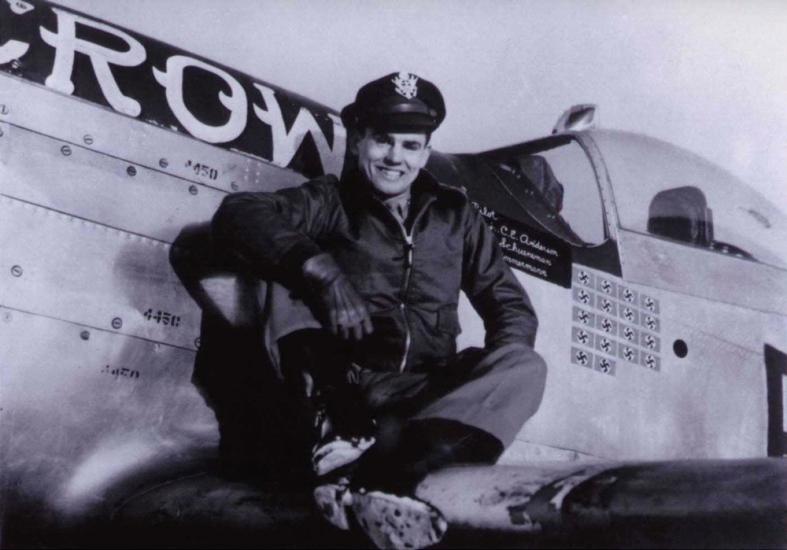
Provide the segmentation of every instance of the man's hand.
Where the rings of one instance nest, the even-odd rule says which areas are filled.
[[[371,334],[373,330],[371,319],[363,300],[358,294],[334,260],[327,252],[312,257],[303,264],[303,274],[313,291],[316,298],[320,300],[328,330],[344,339],[352,338],[358,341],[367,334]]]

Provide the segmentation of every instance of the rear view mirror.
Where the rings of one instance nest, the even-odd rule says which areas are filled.
[[[579,104],[571,107],[561,115],[552,130],[552,134],[562,133],[572,131],[580,131],[595,127],[596,104]]]

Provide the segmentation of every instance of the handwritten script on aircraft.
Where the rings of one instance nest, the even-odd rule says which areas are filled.
[[[571,287],[571,254],[569,245],[543,231],[539,231],[516,220],[505,216],[485,205],[473,200],[473,207],[481,214],[488,226],[496,236],[506,261],[511,267],[567,288]]]

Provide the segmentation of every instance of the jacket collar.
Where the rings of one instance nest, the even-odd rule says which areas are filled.
[[[411,189],[411,210],[417,214],[444,193],[454,193],[459,191],[440,183],[428,172],[422,169],[413,183]],[[367,206],[371,203],[383,203],[380,199],[374,195],[371,186],[357,169],[345,174],[341,181],[340,190],[343,201],[346,205],[360,206]]]
[[[359,171],[353,170],[345,175],[340,182],[339,188],[341,199],[348,213],[352,216],[364,211],[377,214],[384,219],[400,225],[389,211],[388,212],[382,201],[373,192],[371,186]],[[411,198],[410,213],[408,217],[407,232],[411,231],[412,226],[421,216],[427,208],[445,192],[457,192],[449,187],[439,183],[430,173],[422,169],[413,183],[411,189]]]

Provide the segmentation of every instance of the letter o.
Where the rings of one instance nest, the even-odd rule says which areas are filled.
[[[168,58],[165,72],[153,67],[154,78],[166,89],[166,97],[170,108],[178,120],[190,134],[197,138],[210,143],[228,142],[237,138],[244,131],[247,121],[247,98],[244,90],[237,80],[225,71],[199,60],[186,56],[176,55]],[[231,91],[230,96],[221,91],[218,95],[220,103],[230,111],[230,118],[224,125],[212,125],[206,124],[198,119],[189,111],[184,102],[183,75],[185,68],[190,66],[200,68],[221,77],[229,86]]]

